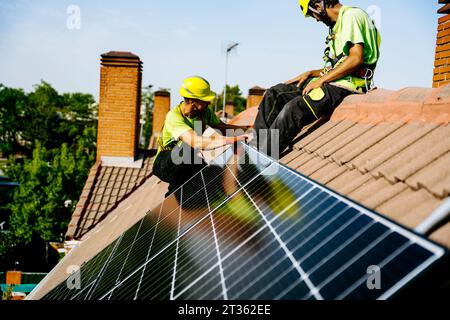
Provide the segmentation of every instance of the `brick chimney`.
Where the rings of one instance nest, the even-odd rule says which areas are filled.
[[[438,25],[436,46],[435,65],[433,80],[433,87],[436,88],[450,83],[450,0],[439,0],[439,4],[446,4],[442,8],[438,10],[438,14],[445,14],[445,16],[440,17],[438,20]]]
[[[162,130],[167,113],[170,111],[170,92],[166,91],[156,91],[154,94],[154,109],[153,113],[152,136],[155,137],[159,137],[162,132]]]
[[[263,98],[264,92],[265,94],[265,89],[262,88],[258,86],[255,86],[249,90],[248,96],[246,109],[248,109],[254,107],[259,107],[260,104]]]
[[[139,57],[129,52],[120,52],[112,51],[101,55],[100,88],[100,95],[98,121],[97,154],[97,160],[101,160],[103,165],[107,166],[109,165],[123,167],[140,167],[140,160],[138,162],[139,131],[139,122],[141,98],[142,63]]]
[[[225,111],[227,115],[227,118],[230,118],[234,116],[234,106],[232,102],[227,102],[225,107]]]

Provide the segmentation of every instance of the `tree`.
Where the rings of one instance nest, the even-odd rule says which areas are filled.
[[[72,212],[81,193],[90,169],[95,161],[97,124],[96,118],[97,106],[92,96],[88,94],[77,93],[61,95],[46,82],[41,82],[31,93],[26,94],[21,90],[0,87],[0,112],[5,116],[0,119],[0,132],[1,150],[10,157],[2,170],[7,176],[20,183],[19,187],[3,195],[0,204],[0,222],[5,221],[7,232],[0,232],[0,264],[3,268],[19,260],[21,270],[45,271],[51,269],[56,261],[52,260],[48,245],[49,241],[62,241]],[[14,155],[24,150],[24,158],[17,158]]]
[[[144,119],[145,123],[142,129],[144,140],[143,145],[143,149],[148,149],[149,144],[152,132],[153,113],[154,109],[154,95],[153,86],[149,85],[142,90],[142,95],[141,99],[142,101],[141,105],[146,107],[145,112]]]
[[[40,142],[42,146],[49,150],[60,147],[63,142],[71,146],[76,142],[77,138],[83,136],[86,128],[96,128],[97,105],[91,94],[73,93],[60,95],[50,84],[43,81],[34,87],[34,91],[27,95],[22,90],[7,88],[0,85],[0,150],[6,157],[11,154],[22,153],[31,158],[36,141]]]
[[[8,88],[1,84],[0,85],[0,153],[7,157],[15,152],[24,152],[22,145],[20,144],[21,132],[20,127],[22,124],[26,106],[28,103],[27,95],[20,89],[16,89]]]
[[[65,118],[69,120],[85,121],[89,122],[93,120],[96,116],[96,110],[95,101],[91,94],[75,93],[64,93],[61,98],[62,98],[62,110],[65,115]]]
[[[32,159],[25,159],[23,164],[17,162],[11,156],[9,165],[5,170],[7,175],[16,181],[20,181],[21,185],[13,193],[12,200],[7,206],[11,212],[8,222],[8,232],[2,234],[0,238],[0,256],[14,256],[14,249],[18,247],[27,247],[45,244],[50,241],[61,242],[69,221],[87,177],[89,157],[80,148],[73,153],[65,143],[59,149],[48,151],[37,141]],[[20,263],[24,268],[26,263]]]
[[[228,102],[232,102],[234,106],[235,114],[238,114],[246,109],[246,101],[245,97],[242,96],[242,93],[238,85],[232,86],[232,87],[227,85],[227,94],[226,101]],[[211,104],[212,108],[215,108],[217,103],[217,107],[216,111],[224,110],[223,109],[223,90],[212,102]]]
[[[23,123],[22,136],[29,144],[31,150],[35,149],[35,142],[38,141],[46,148],[50,149],[58,147],[61,138],[59,130],[62,120],[62,114],[57,112],[62,109],[62,100],[55,89],[51,87],[51,85],[43,81],[40,84],[35,86],[35,91],[30,93],[28,96],[28,103],[26,106],[23,118],[24,122]]]

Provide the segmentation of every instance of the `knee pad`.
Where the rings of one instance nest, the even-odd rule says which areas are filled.
[[[325,93],[323,89],[321,88],[317,88],[308,93],[309,98],[314,101],[320,101],[325,97]]]

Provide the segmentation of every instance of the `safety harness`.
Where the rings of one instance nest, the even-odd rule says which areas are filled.
[[[352,77],[351,82],[355,84],[359,90],[360,89],[366,93],[374,89],[374,85],[373,80],[375,70],[377,63],[371,65],[363,64],[350,74],[349,76]],[[330,56],[331,46],[331,42],[336,38],[331,27],[329,33],[326,39],[326,45],[324,53],[324,60],[325,64],[324,71],[325,74],[332,70],[344,61],[347,57],[343,52],[338,55],[334,58]],[[378,31],[375,25],[372,20],[372,22],[377,33],[377,39],[378,37]]]

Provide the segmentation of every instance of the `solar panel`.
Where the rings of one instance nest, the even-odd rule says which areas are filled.
[[[81,267],[82,289],[70,290],[64,282],[47,294],[43,299],[100,299],[104,300],[153,299],[237,300],[308,299],[386,299],[394,296],[441,265],[448,255],[444,248],[424,238],[261,154],[247,145],[239,145],[238,150],[229,149],[123,234],[106,248]],[[371,267],[378,271],[381,287],[373,288],[368,285]]]

